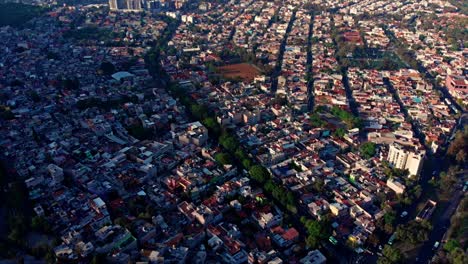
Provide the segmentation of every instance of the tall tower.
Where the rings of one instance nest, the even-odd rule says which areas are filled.
[[[141,1],[139,0],[127,0],[127,9],[132,10],[142,10]]]
[[[110,10],[118,10],[118,5],[117,0],[109,0],[109,6]]]

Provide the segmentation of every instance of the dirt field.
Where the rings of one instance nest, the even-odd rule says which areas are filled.
[[[218,68],[219,73],[223,75],[223,77],[228,78],[240,78],[245,81],[249,82],[253,80],[256,76],[260,74],[260,72],[258,68],[250,64],[246,63],[242,63],[238,64],[235,64],[224,66]]]

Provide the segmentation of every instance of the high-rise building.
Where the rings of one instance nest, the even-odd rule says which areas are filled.
[[[109,0],[109,6],[110,10],[118,10],[118,4],[117,0]]]
[[[127,9],[130,10],[142,10],[142,8],[141,1],[139,0],[126,0],[127,5]]]
[[[405,146],[396,143],[392,143],[390,147],[387,159],[392,166],[399,169],[407,169],[410,176],[418,176],[420,172],[425,155],[425,151],[411,149]]]
[[[110,10],[114,10],[131,11],[139,11],[143,10],[141,0],[109,0],[109,4]]]

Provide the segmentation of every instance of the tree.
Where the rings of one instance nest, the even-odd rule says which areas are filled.
[[[323,179],[317,178],[314,182],[312,188],[318,193],[323,193],[324,189],[324,186],[325,184]]]
[[[460,244],[457,240],[451,239],[444,245],[444,248],[446,251],[451,252],[455,250],[456,248],[460,248]]]
[[[100,70],[106,75],[110,75],[114,73],[115,73],[116,70],[114,65],[111,62],[105,61],[103,62],[102,62],[100,66]]]
[[[192,104],[190,107],[190,111],[192,115],[196,118],[200,120],[203,120],[206,116],[207,118],[207,110],[204,106],[196,104]]]
[[[270,179],[270,174],[266,168],[260,165],[255,165],[251,167],[249,171],[249,174],[252,178],[253,179],[260,183],[263,183],[269,179]]]
[[[216,136],[220,135],[221,129],[219,125],[213,117],[208,117],[204,119],[203,118],[202,123]]]
[[[65,89],[70,90],[75,90],[79,89],[80,85],[80,83],[79,81],[76,77],[72,79],[68,78],[64,79],[66,80],[62,80],[62,85]]]
[[[455,158],[458,163],[463,164],[466,162],[467,158],[466,159],[467,154],[466,154],[465,150],[462,149],[461,151],[460,149],[456,155],[456,158]]]
[[[239,145],[236,139],[233,137],[226,134],[224,135],[222,135],[219,139],[220,144],[227,150],[231,152],[234,152],[237,148]]]
[[[380,244],[380,239],[378,235],[377,236],[376,232],[373,232],[369,237],[367,241],[370,244],[375,247],[376,246],[379,244]]]
[[[382,252],[382,256],[378,259],[378,263],[380,264],[387,263],[397,263],[401,261],[402,261],[403,257],[402,253],[397,249],[386,244]]]
[[[335,130],[333,134],[337,137],[342,138],[346,133],[346,132],[343,128],[339,128]]]
[[[319,246],[320,239],[321,240],[327,237],[327,232],[325,232],[325,228],[326,222],[321,222],[314,220],[308,219],[305,217],[301,217],[300,220],[301,222],[304,226],[307,231],[306,243],[308,247],[315,248]]]
[[[456,134],[455,138],[450,145],[447,151],[447,154],[451,157],[455,159],[458,163],[463,164],[465,163],[467,159],[466,157],[466,153],[468,149],[468,128],[466,127],[465,126],[464,131],[458,131]]]
[[[223,165],[232,164],[230,155],[226,153],[217,153],[215,156],[215,160],[219,163]]]
[[[449,255],[452,264],[466,264],[468,260],[468,258],[466,254],[463,249],[459,248],[455,248]]]
[[[51,231],[51,227],[45,218],[40,216],[36,216],[32,218],[31,223],[31,227],[33,230],[40,231],[45,233],[49,233]]]
[[[396,238],[402,241],[406,241],[412,244],[416,244],[427,240],[429,236],[429,232],[432,230],[432,226],[429,222],[424,220],[422,221],[417,221],[413,220],[403,225],[398,225],[396,232]]]
[[[246,158],[242,160],[242,166],[246,169],[250,169],[252,165],[252,161],[250,159]]]
[[[31,99],[35,102],[37,103],[38,102],[42,99],[41,98],[36,91],[32,91],[30,94]]]
[[[91,261],[91,264],[95,264],[106,263],[106,261],[105,256],[101,254],[98,254],[94,256]]]
[[[368,159],[372,158],[376,153],[376,144],[372,142],[366,142],[360,146],[360,151],[363,156]]]
[[[445,194],[449,194],[452,192],[453,188],[453,187],[457,182],[458,181],[456,175],[457,168],[452,166],[452,167],[448,168],[450,169],[446,172],[441,172],[440,175],[440,183],[441,191]]]
[[[393,225],[394,222],[396,218],[396,213],[394,211],[390,211],[384,214],[384,222],[387,224]]]

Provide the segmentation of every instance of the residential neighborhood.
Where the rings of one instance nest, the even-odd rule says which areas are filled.
[[[146,263],[444,263],[466,263],[466,240],[453,235],[466,224],[449,222],[464,213],[468,139],[465,113],[468,105],[466,7],[448,0],[400,1],[374,0],[357,1],[301,0],[224,0],[216,1],[174,0],[46,1],[40,0],[0,4],[7,11],[17,9],[16,19],[0,19],[0,119],[1,198],[7,202],[0,208],[0,228],[0,262],[5,263]],[[40,15],[27,17],[33,8]],[[437,242],[432,251],[424,249]]]

